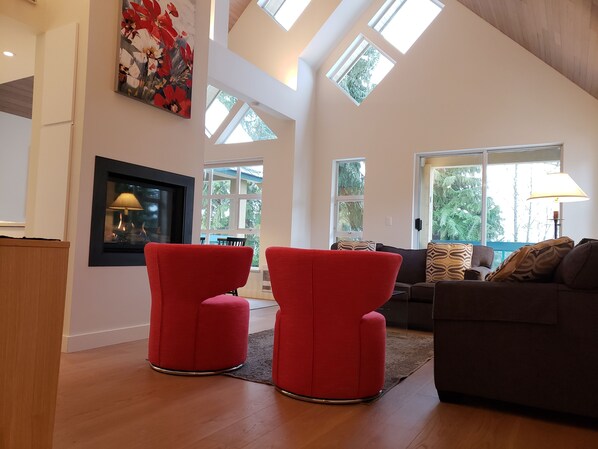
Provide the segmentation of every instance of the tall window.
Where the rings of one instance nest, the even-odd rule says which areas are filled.
[[[206,243],[216,244],[218,238],[229,237],[246,237],[246,245],[254,248],[252,267],[259,267],[260,234],[262,202],[263,165],[259,163],[246,163],[242,165],[211,166],[204,168],[202,215],[202,237],[205,237]]]
[[[363,233],[364,187],[365,185],[365,159],[354,159],[337,161],[335,168],[335,183],[333,207],[333,220],[334,226],[333,233],[334,241],[345,240],[361,240]]]
[[[422,220],[422,229],[419,234],[419,246],[423,247],[430,241],[461,241],[485,244],[495,249],[495,264],[499,263],[513,251],[524,244],[538,242],[552,237],[553,225],[550,219],[552,215],[551,205],[527,200],[534,187],[534,182],[547,173],[560,172],[561,146],[543,146],[542,147],[480,150],[457,154],[453,153],[420,156],[420,211],[419,216]]]

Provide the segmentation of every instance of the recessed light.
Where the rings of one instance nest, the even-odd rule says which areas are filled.
[[[9,57],[13,57],[14,55],[14,53],[10,51],[3,51],[3,55]]]

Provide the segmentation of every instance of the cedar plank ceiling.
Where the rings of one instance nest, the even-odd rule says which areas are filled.
[[[456,0],[562,74],[598,100],[598,0]],[[249,3],[256,0],[230,0],[229,30],[232,28]]]
[[[457,0],[472,11],[596,98],[598,99],[598,0]]]

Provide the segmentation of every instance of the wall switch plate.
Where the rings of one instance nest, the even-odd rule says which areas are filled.
[[[385,219],[385,225],[388,226],[392,226],[393,222],[393,220],[391,216],[387,216]]]

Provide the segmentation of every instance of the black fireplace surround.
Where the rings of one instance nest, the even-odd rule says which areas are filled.
[[[151,241],[165,243],[190,243],[192,234],[194,178],[161,170],[96,156],[93,191],[90,243],[89,266],[145,266],[144,246]],[[131,194],[127,198],[134,198],[135,205],[127,204],[123,206],[121,194]]]

